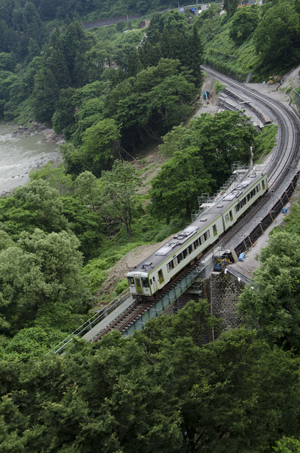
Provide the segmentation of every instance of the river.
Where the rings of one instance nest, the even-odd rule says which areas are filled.
[[[0,195],[18,186],[25,184],[29,179],[29,172],[34,168],[39,167],[45,164],[49,161],[58,162],[62,160],[58,145],[42,142],[44,136],[40,135],[35,135],[31,137],[13,137],[11,134],[17,130],[17,126],[6,125],[0,124]]]

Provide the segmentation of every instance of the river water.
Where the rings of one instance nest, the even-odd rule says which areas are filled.
[[[29,172],[34,168],[39,167],[45,164],[49,161],[54,162],[58,162],[62,160],[58,145],[51,144],[42,142],[44,136],[38,135],[30,137],[13,137],[12,133],[18,129],[14,126],[0,124],[0,194],[22,185],[29,181]]]

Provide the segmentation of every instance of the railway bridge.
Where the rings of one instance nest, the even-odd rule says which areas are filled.
[[[98,341],[104,335],[113,330],[118,330],[125,336],[131,335],[134,331],[143,329],[146,322],[150,319],[160,315],[183,294],[189,293],[200,297],[202,291],[201,284],[213,271],[216,261],[225,249],[231,249],[237,256],[255,243],[258,238],[274,220],[289,200],[296,186],[299,177],[298,164],[300,156],[299,139],[299,122],[293,111],[279,102],[272,99],[207,67],[203,67],[204,71],[226,85],[234,95],[240,99],[244,96],[250,99],[255,109],[262,112],[278,126],[277,144],[268,163],[259,170],[268,173],[269,191],[252,208],[248,213],[223,236],[221,240],[192,266],[186,269],[162,291],[154,302],[143,303],[139,300],[134,300],[127,290],[105,307],[53,349],[53,353],[60,353],[73,341],[74,337],[79,337],[89,341]],[[241,235],[244,239],[239,242]]]

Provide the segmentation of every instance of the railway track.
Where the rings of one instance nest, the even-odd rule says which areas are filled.
[[[102,337],[108,333],[113,330],[118,330],[124,332],[127,327],[138,321],[141,316],[149,310],[161,299],[178,283],[184,278],[184,276],[192,271],[197,269],[198,263],[196,262],[186,267],[184,270],[183,270],[170,282],[161,290],[158,296],[154,299],[150,301],[146,298],[140,296],[138,300],[122,313],[104,329],[96,336],[91,340],[94,342],[99,341]]]
[[[267,111],[268,114],[278,126],[277,145],[272,158],[266,169],[268,176],[270,190],[256,203],[246,215],[223,236],[222,243],[225,245],[247,225],[255,215],[258,215],[261,210],[272,197],[272,191],[276,192],[287,177],[291,170],[291,168],[295,168],[300,144],[299,121],[291,111],[279,102],[273,100],[266,96],[260,94],[253,89],[235,81],[207,67],[202,67],[204,71],[221,82],[254,100],[263,110]]]
[[[266,169],[268,176],[270,189],[274,191],[278,190],[287,177],[291,169],[296,167],[297,162],[297,158],[300,142],[299,123],[293,113],[280,103],[260,94],[254,90],[223,75],[207,67],[202,67],[208,74],[230,87],[238,91],[239,94],[244,95],[254,100],[261,109],[267,112],[272,119],[278,126],[277,146],[271,160]],[[113,330],[125,331],[127,327],[138,321],[142,314],[148,311],[156,303],[187,273],[197,267],[197,263],[187,268],[163,289],[161,293],[156,297],[155,301],[145,301],[141,297],[93,339],[94,342],[99,340],[105,335]],[[257,215],[267,202],[271,199],[272,195],[269,191],[252,207],[250,211],[218,241],[225,245],[256,215]]]

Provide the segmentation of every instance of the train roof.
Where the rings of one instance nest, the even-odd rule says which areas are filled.
[[[163,262],[174,255],[182,248],[192,242],[194,237],[198,236],[200,232],[204,233],[208,227],[220,217],[246,193],[263,177],[263,173],[259,172],[253,172],[247,174],[237,185],[223,195],[221,193],[218,200],[209,207],[207,211],[202,213],[199,217],[183,230],[173,236],[169,241],[132,269],[130,272],[143,272],[150,273]]]

